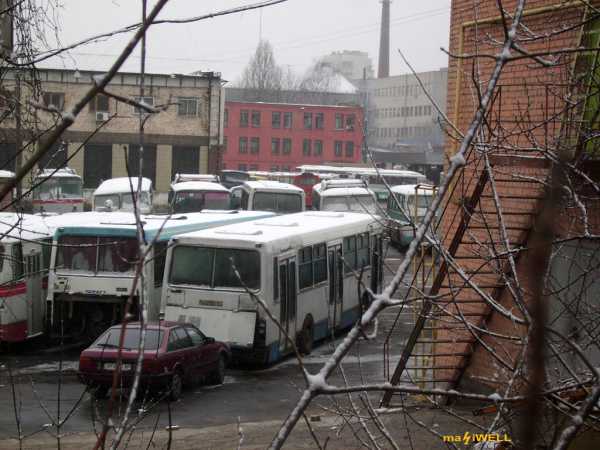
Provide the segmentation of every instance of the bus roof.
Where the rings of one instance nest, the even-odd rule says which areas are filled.
[[[152,240],[160,232],[159,241],[165,241],[175,235],[192,231],[256,219],[272,217],[275,213],[260,211],[228,211],[206,210],[201,212],[172,215],[145,215],[141,216],[144,228],[146,240]],[[56,237],[67,235],[86,236],[99,236],[136,237],[135,217],[133,213],[121,212],[106,213],[102,212],[86,212],[85,222],[58,227]]]
[[[171,189],[175,192],[186,191],[216,191],[229,192],[229,190],[220,184],[215,182],[203,181],[185,181],[177,183],[171,185]]]
[[[214,182],[219,183],[219,177],[214,174],[198,174],[180,173],[176,173],[174,177],[173,184],[178,183],[190,181],[203,181]]]
[[[0,241],[4,243],[22,240],[37,240],[51,237],[53,233],[52,228],[47,225],[44,217],[28,214],[6,213],[0,213]]]
[[[421,184],[413,184],[409,185],[399,185],[391,187],[391,191],[396,194],[405,195],[414,195],[417,188],[419,188],[418,195],[424,195],[429,196],[433,195],[433,186],[429,185]]]
[[[371,197],[375,194],[370,189],[363,187],[337,187],[333,188],[327,189],[323,191],[316,190],[322,198],[329,197],[342,197],[371,196]]]
[[[50,177],[55,178],[75,178],[82,179],[75,171],[76,170],[66,167],[58,169],[44,169],[40,171],[36,174],[36,178],[46,178]]]
[[[217,229],[204,230],[178,235],[175,240],[179,243],[188,244],[218,245],[233,248],[257,248],[261,246],[266,246],[276,251],[300,246],[310,243],[322,242],[341,237],[347,234],[362,232],[370,228],[379,229],[380,225],[377,218],[367,214],[343,212],[308,211],[299,213],[291,214],[258,220],[241,224],[228,225]]]
[[[254,190],[258,190],[272,192],[290,192],[305,193],[302,189],[294,185],[287,183],[283,183],[278,181],[266,180],[259,181],[247,181],[243,183],[243,186],[246,186]]]
[[[321,165],[303,165],[296,168],[303,172],[311,172],[320,173],[322,172],[336,174],[350,174],[354,175],[377,176],[378,172],[382,176],[417,176],[425,179],[424,175],[418,172],[407,170],[385,169],[377,169],[373,167],[334,166]]]
[[[138,177],[120,177],[118,178],[114,178],[103,181],[98,188],[94,191],[93,195],[105,195],[125,193],[129,193],[131,190],[131,185],[136,192],[138,183]],[[142,178],[142,191],[150,191],[152,186],[151,180],[147,178]]]

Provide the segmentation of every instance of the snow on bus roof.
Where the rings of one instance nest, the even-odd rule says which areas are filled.
[[[413,184],[409,185],[401,185],[393,186],[390,188],[393,193],[403,195],[414,195],[417,187],[419,188],[418,195],[424,195],[429,196],[433,195],[433,186],[429,185],[421,184]]]
[[[37,215],[10,213],[0,213],[0,230],[1,242],[8,242],[20,240],[37,240],[51,237],[53,233],[52,229],[46,225],[43,217]]]
[[[75,178],[82,179],[75,171],[76,170],[66,167],[58,169],[50,169],[48,168],[41,170],[36,174],[36,178],[46,178],[50,177],[55,178]]]
[[[199,174],[179,173],[175,173],[173,184],[190,181],[198,181],[219,182],[219,177],[214,174]]]
[[[266,180],[262,180],[258,181],[247,181],[242,184],[254,190],[271,191],[275,192],[280,191],[286,191],[303,193],[304,191],[300,188],[294,185],[287,183],[283,183],[278,181]]]
[[[417,176],[425,179],[424,175],[418,172],[408,170],[386,169],[377,169],[373,167],[340,166],[316,165],[302,165],[297,167],[298,170],[305,172],[325,172],[338,174],[343,173],[358,175],[362,175],[375,176],[379,174],[383,176]]]
[[[335,187],[323,191],[315,189],[319,194],[322,198],[327,197],[338,197],[342,196],[346,197],[361,196],[372,196],[374,195],[373,191],[367,188],[363,187]]]
[[[177,243],[209,245],[213,244],[224,245],[228,247],[235,247],[239,246],[256,248],[255,244],[280,245],[281,248],[290,248],[296,242],[322,241],[347,234],[357,233],[356,229],[363,229],[370,226],[376,229],[380,227],[378,217],[363,213],[312,211],[307,211],[299,213],[291,214],[238,224],[229,225],[217,228],[203,230],[182,234],[176,237]],[[330,236],[329,230],[335,230]]]
[[[131,190],[131,186],[133,186],[134,192],[137,188],[138,182],[138,177],[121,177],[117,178],[114,178],[103,181],[98,188],[94,191],[93,195],[104,195],[124,193],[129,193]],[[150,191],[152,187],[152,183],[150,179],[146,178],[142,178],[142,191]]]
[[[177,183],[171,185],[171,189],[175,192],[184,191],[214,191],[229,192],[229,190],[220,184],[215,182],[203,181],[185,181]]]
[[[172,215],[141,215],[146,239],[151,240],[160,232],[161,240],[166,240],[174,235],[208,227],[217,226],[256,219],[273,217],[275,213],[260,211],[205,210],[200,212]],[[105,236],[136,237],[135,217],[133,213],[125,212],[86,212],[84,213],[71,213],[82,215],[72,219],[68,225],[63,224],[57,227],[56,235]]]
[[[15,177],[15,173],[7,170],[0,170],[0,178],[13,178]]]

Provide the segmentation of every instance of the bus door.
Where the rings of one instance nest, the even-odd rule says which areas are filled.
[[[328,260],[329,282],[329,299],[330,321],[330,326],[334,329],[340,326],[343,307],[343,270],[342,243],[331,245],[328,246]]]
[[[28,336],[33,336],[43,331],[44,324],[43,311],[43,306],[44,299],[42,293],[42,281],[43,277],[41,248],[39,244],[29,243],[22,243],[22,248],[23,274],[26,287],[26,292],[25,297],[27,302]]]
[[[297,304],[296,269],[296,257],[291,257],[279,260],[279,284],[280,306],[280,321],[283,328],[291,339],[295,339],[296,326]],[[291,349],[291,345],[286,338],[284,334],[280,332],[279,340],[280,346],[280,351],[284,353]]]
[[[382,239],[380,235],[371,235],[372,249],[372,258],[371,289],[373,293],[379,293],[382,286],[383,280],[383,246]]]

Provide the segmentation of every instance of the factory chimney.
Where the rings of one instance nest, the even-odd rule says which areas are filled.
[[[380,38],[379,56],[378,65],[378,78],[384,78],[389,77],[389,65],[390,43],[390,6],[391,0],[381,0],[382,6],[382,14]]]

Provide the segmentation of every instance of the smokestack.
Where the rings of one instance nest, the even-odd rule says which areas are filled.
[[[384,78],[389,77],[389,54],[390,50],[389,46],[390,40],[390,6],[391,0],[381,0],[382,6],[382,16],[381,25],[380,42],[378,68],[378,78]]]

